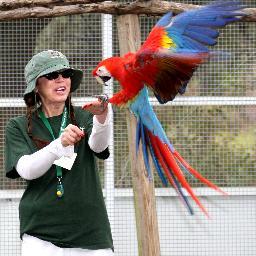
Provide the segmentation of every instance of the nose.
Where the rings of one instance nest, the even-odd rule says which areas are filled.
[[[59,73],[57,78],[54,80],[63,80],[64,79],[61,73]]]

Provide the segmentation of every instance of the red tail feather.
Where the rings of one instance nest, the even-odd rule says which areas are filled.
[[[160,163],[169,181],[175,188],[176,186],[176,185],[173,180],[173,179],[170,174],[169,171],[168,167],[165,162],[161,154],[157,145],[156,137],[150,132],[148,132],[150,139],[151,142],[154,149],[154,154],[155,152],[156,156]]]
[[[154,136],[158,147],[161,153],[161,155],[164,159],[167,164],[173,172],[181,184],[188,192],[191,196],[195,202],[200,208],[207,217],[209,217],[209,215],[207,211],[198,198],[195,194],[194,192],[185,178],[180,168],[177,163],[173,154],[170,150],[168,146],[169,145],[164,144],[159,138],[153,135],[151,136]]]
[[[192,210],[190,206],[183,197],[182,192],[180,192],[179,187],[178,187],[170,173],[170,170],[167,165],[161,154],[159,149],[157,145],[156,137],[149,131],[148,130],[148,135],[150,138],[151,143],[155,154],[158,160],[166,175],[169,181],[172,185],[176,191],[180,198],[182,202],[189,210],[192,214]]]
[[[179,162],[193,175],[202,182],[208,186],[221,193],[224,195],[228,195],[227,193],[222,190],[217,186],[204,177],[197,171],[188,164],[176,150],[175,150],[173,154],[174,154],[175,158],[178,159]]]

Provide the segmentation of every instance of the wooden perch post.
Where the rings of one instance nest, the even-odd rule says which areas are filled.
[[[136,133],[136,118],[127,109],[126,115],[127,119],[127,123],[129,143],[129,147],[131,166],[132,179],[133,183],[134,199],[135,210],[137,230],[138,251],[140,256],[160,256],[160,248],[158,226],[156,208],[155,192],[154,187],[153,176],[151,181],[148,179],[146,170],[144,164],[142,150],[140,144],[139,152],[136,153],[135,139]],[[139,48],[141,39],[140,38],[140,29],[138,15],[122,15],[117,18],[117,24],[120,49],[121,56],[122,55],[128,52],[134,52]]]

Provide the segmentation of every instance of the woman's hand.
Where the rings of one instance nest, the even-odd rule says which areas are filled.
[[[107,114],[108,114],[108,97],[105,95],[99,95],[98,98],[98,100],[96,101],[86,103],[82,108],[83,109],[88,111],[95,115],[95,116],[99,122],[103,124],[105,122]]]
[[[102,95],[95,96],[99,98],[95,101],[86,103],[82,108],[83,109],[88,111],[95,115],[101,115],[106,111],[108,104],[108,96],[104,94]]]
[[[84,137],[84,132],[77,127],[77,126],[70,124],[64,129],[64,130],[62,134],[61,135],[61,142],[64,147],[71,145],[73,145],[79,141]]]

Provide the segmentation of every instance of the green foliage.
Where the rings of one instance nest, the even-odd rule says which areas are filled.
[[[256,134],[256,126],[250,113],[254,113],[254,108],[243,106],[194,106],[190,107],[170,106],[155,107],[155,109],[158,117],[162,123],[169,139],[174,146],[189,163],[203,175],[207,178],[220,186],[254,186],[256,182],[255,172],[256,168],[256,142],[255,138]],[[126,121],[121,109],[116,113],[115,130],[115,182],[117,187],[127,187],[131,186],[131,182],[128,146],[126,128]],[[189,182],[194,186],[202,186],[202,184],[189,176],[188,177]],[[163,187],[155,171],[155,183],[157,187]]]
[[[253,185],[256,183],[256,179],[253,175],[253,171],[256,167],[256,142],[255,138],[256,132],[256,125],[246,114],[254,110],[247,107],[219,106],[199,107],[164,107],[164,115],[169,116],[172,121],[167,127],[166,131],[174,146],[188,161],[192,167],[196,168],[203,175],[221,186],[240,186]],[[200,184],[189,178],[193,185],[199,186]],[[166,128],[166,119],[162,121]],[[163,111],[161,108],[158,113]],[[158,116],[161,118],[161,114]]]

